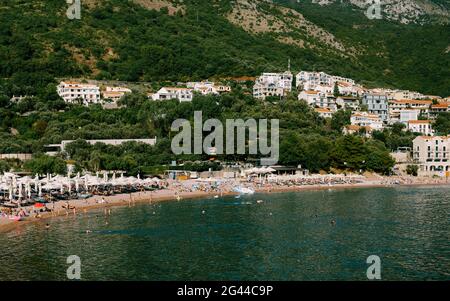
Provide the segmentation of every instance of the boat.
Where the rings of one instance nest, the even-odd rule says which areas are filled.
[[[250,195],[255,193],[255,191],[253,189],[239,186],[238,187],[234,187],[233,190],[233,191],[238,193],[241,194],[248,194]]]

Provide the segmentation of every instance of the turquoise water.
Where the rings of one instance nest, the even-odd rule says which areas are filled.
[[[142,204],[133,207],[113,208],[111,217],[105,218],[103,211],[91,212],[84,216],[52,219],[50,230],[45,230],[45,222],[30,224],[0,236],[0,280],[66,280],[67,258],[71,254],[81,258],[82,280],[366,280],[367,260],[368,255],[378,255],[381,260],[381,277],[385,280],[450,280],[450,188],[441,187],[332,190],[291,193],[263,194],[240,198],[230,197],[162,203],[154,205]],[[91,229],[92,233],[87,234],[85,229]],[[256,200],[265,201],[257,205]]]

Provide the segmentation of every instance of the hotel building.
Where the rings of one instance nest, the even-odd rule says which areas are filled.
[[[436,175],[445,176],[450,167],[449,156],[450,158],[450,143],[449,136],[418,136],[413,141],[413,159],[415,163],[419,165],[419,175]]]
[[[90,84],[86,84],[77,82],[66,81],[62,81],[57,87],[57,92],[60,97],[66,102],[71,103],[75,103],[79,101],[86,105],[91,104],[100,103],[100,90],[98,86]]]

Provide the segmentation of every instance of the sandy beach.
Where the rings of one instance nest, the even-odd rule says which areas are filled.
[[[206,190],[189,191],[186,187],[186,183],[175,182],[167,189],[152,191],[137,192],[129,194],[119,194],[111,196],[96,196],[86,199],[79,199],[67,201],[62,201],[45,205],[53,212],[48,212],[40,213],[38,217],[34,216],[27,217],[20,221],[11,220],[5,217],[0,217],[0,233],[4,233],[33,222],[41,222],[50,223],[51,217],[70,216],[85,213],[91,210],[97,210],[106,209],[110,207],[125,206],[133,206],[139,203],[146,203],[150,204],[158,202],[169,201],[181,201],[189,199],[215,197],[213,196],[238,195],[229,187],[220,191],[204,189]],[[370,179],[361,183],[347,184],[349,183],[328,185],[329,184],[315,185],[286,185],[262,184],[250,183],[253,185],[246,185],[253,188],[256,193],[276,193],[302,191],[340,189],[365,188],[397,187],[400,186],[421,186],[448,185],[447,181],[442,179],[428,179],[426,180],[413,178],[400,181],[394,178]],[[69,204],[69,210],[65,208]]]

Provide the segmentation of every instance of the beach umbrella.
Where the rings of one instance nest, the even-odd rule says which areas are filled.
[[[42,185],[39,181],[38,190],[38,196],[41,197],[42,197]]]
[[[30,183],[27,183],[28,198],[31,199],[31,187]]]
[[[13,199],[13,188],[12,183],[9,189],[9,200],[12,201]]]
[[[42,203],[37,203],[33,205],[35,206],[34,207],[38,208],[42,208],[46,206]]]
[[[267,167],[266,170],[268,173],[272,173],[276,171],[275,169],[271,167]]]
[[[19,184],[18,197],[18,198],[20,201],[23,197],[22,184]]]

